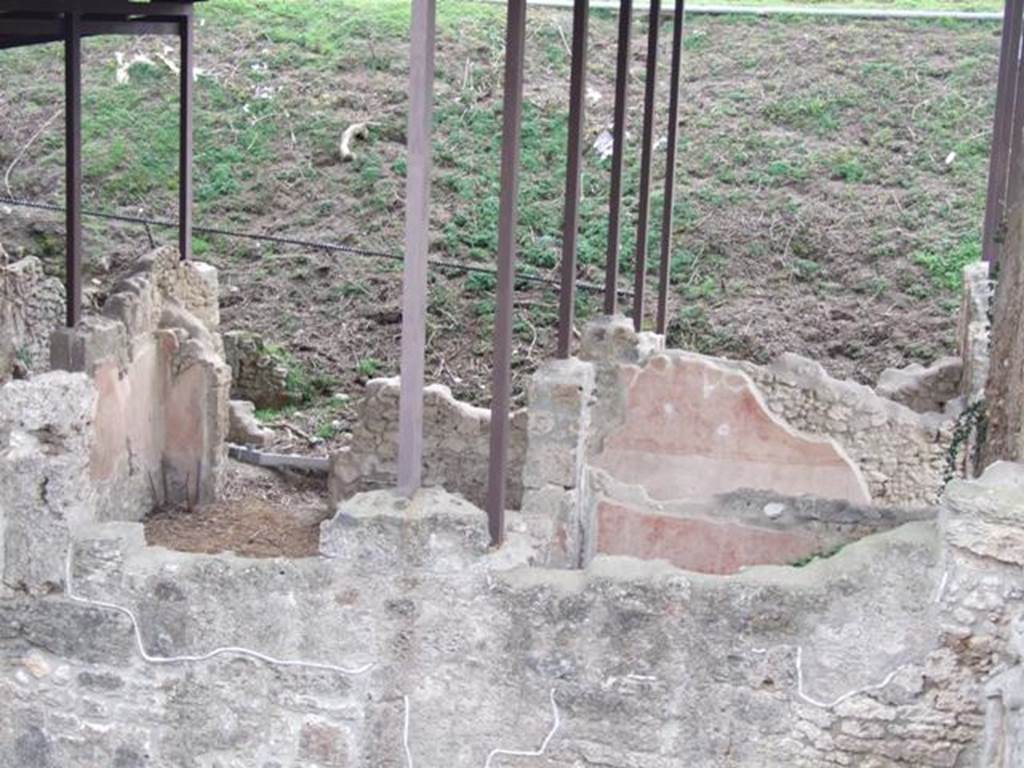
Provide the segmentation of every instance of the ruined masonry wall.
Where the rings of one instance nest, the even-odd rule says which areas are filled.
[[[56,371],[39,375],[28,381],[14,381],[0,387],[0,596],[15,591],[39,594],[62,590],[65,565],[74,528],[95,521],[95,496],[89,474],[89,456],[92,440],[97,391],[87,376]]]
[[[824,765],[934,768],[1019,768],[1020,710],[999,689],[1021,662],[1012,634],[1024,611],[1024,468],[1006,465],[980,483],[954,484],[940,523],[916,523],[851,544],[834,557],[799,568],[754,568],[730,578],[705,577],[626,558],[597,557],[586,570],[570,572],[528,567],[530,544],[514,535],[502,552],[487,554],[486,520],[480,511],[435,489],[406,502],[384,491],[355,498],[321,529],[325,558],[266,561],[176,553],[143,546],[141,526],[122,522],[82,529],[75,551],[73,597],[0,599],[0,765],[47,766],[232,766],[326,768],[344,766],[480,768],[494,749],[544,752],[535,762],[559,768],[590,764],[652,768],[727,764],[733,768],[820,768]],[[150,655],[205,655],[216,647],[238,646],[298,664],[279,666],[227,653],[202,661],[150,664],[139,657],[130,617],[83,598],[129,607]]]
[[[832,379],[818,363],[788,353],[767,366],[744,363],[730,363],[751,377],[758,386],[768,407],[796,429],[833,438],[859,467],[868,484],[874,503],[908,506],[934,504],[943,485],[949,447],[952,441],[953,420],[936,413],[920,414],[903,405],[879,397],[868,387],[851,382]]]
[[[228,429],[228,391],[231,375],[221,356],[217,275],[213,268],[198,262],[181,262],[175,249],[163,247],[143,257],[113,289],[100,314],[86,317],[77,328],[57,330],[50,341],[53,368],[87,373],[98,389],[93,440],[90,446],[90,479],[96,488],[98,518],[112,520],[138,520],[156,505],[208,501],[215,497],[226,455],[224,446]]]
[[[426,386],[424,397],[424,485],[440,486],[453,493],[459,493],[482,508],[486,499],[490,430],[490,410],[456,401],[448,388],[441,385]],[[398,441],[400,380],[396,377],[371,380],[368,384],[349,446],[331,457],[329,484],[332,501],[336,503],[361,491],[392,486],[396,483]],[[526,451],[526,411],[511,414],[508,478],[508,506],[516,510],[521,504],[523,492],[522,473]]]
[[[952,417],[937,413],[918,413],[905,406],[878,396],[870,387],[831,378],[819,364],[797,355],[785,354],[767,366],[699,355],[690,356],[721,368],[743,372],[755,383],[760,398],[769,410],[794,429],[813,437],[830,438],[854,463],[868,485],[872,504],[910,507],[933,504],[941,491],[954,422]],[[634,333],[627,318],[615,317],[593,322],[585,332],[580,356],[595,366],[597,384],[592,428],[588,437],[588,462],[603,452],[605,438],[622,424],[627,405],[629,377],[623,379],[625,369],[645,366],[663,354],[660,336]],[[690,354],[670,350],[671,354]]]
[[[234,399],[253,402],[258,409],[278,409],[292,403],[295,398],[289,391],[288,379],[289,371],[267,348],[261,337],[249,331],[231,331],[223,334],[225,360],[231,369],[232,381],[231,395]]]
[[[51,332],[63,324],[65,317],[64,288],[60,281],[44,275],[42,263],[32,256],[7,264],[5,251],[0,245],[0,384],[11,379],[17,370],[21,374],[44,372],[49,366],[49,337]]]

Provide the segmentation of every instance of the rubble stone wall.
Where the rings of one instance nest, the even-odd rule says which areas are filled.
[[[68,594],[0,599],[0,764],[22,766],[277,767],[526,765],[577,766],[816,768],[827,765],[936,768],[1018,768],[1019,712],[995,691],[1021,661],[1013,637],[1024,610],[1024,468],[1007,464],[981,481],[953,485],[938,522],[917,522],[855,542],[830,558],[800,568],[758,567],[730,577],[705,576],[628,558],[599,556],[580,572],[530,567],[535,555],[528,540],[513,534],[503,551],[488,553],[486,523],[481,511],[436,489],[404,501],[382,491],[352,498],[321,528],[324,557],[271,561],[177,553],[143,546],[141,526],[130,523],[92,525],[78,532]],[[518,759],[500,750],[544,754]]]
[[[89,468],[97,395],[95,386],[86,375],[53,371],[22,381],[12,381],[0,387],[0,596],[15,591],[37,594],[61,590],[72,533],[75,527],[95,520],[96,501]]]
[[[490,411],[455,400],[449,389],[441,385],[429,385],[424,391],[424,485],[440,486],[483,507],[486,498],[490,432]],[[329,483],[332,501],[336,503],[362,491],[393,486],[396,481],[398,445],[400,380],[396,377],[370,380],[367,385],[358,420],[352,435],[350,446],[332,456]],[[508,503],[510,508],[520,508],[523,494],[522,472],[526,451],[526,412],[511,414]]]
[[[289,371],[266,345],[261,337],[249,331],[231,331],[223,334],[225,359],[231,370],[232,383],[231,394],[233,399],[252,402],[258,409],[279,409],[292,403],[296,398],[289,390]]]
[[[7,264],[4,250],[0,245],[0,384],[11,379],[17,371],[20,376],[47,371],[49,367],[49,337],[52,331],[61,326],[65,319],[65,307],[64,288],[60,281],[46,276],[40,261],[32,256]]]
[[[794,355],[785,355],[765,367],[747,363],[733,363],[757,384],[768,407],[795,428],[808,433],[826,436],[834,440],[860,469],[868,485],[873,501],[882,504],[911,506],[934,503],[942,489],[955,420],[938,413],[918,413],[906,406],[881,397],[870,388],[853,382],[832,379],[818,363]]]

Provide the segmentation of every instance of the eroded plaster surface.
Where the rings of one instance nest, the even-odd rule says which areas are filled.
[[[13,765],[280,766],[400,766],[603,765],[620,767],[737,766],[1011,766],[1020,737],[1019,712],[991,686],[1021,662],[1012,636],[1024,602],[1022,467],[1004,464],[981,482],[955,484],[938,521],[912,523],[862,540],[803,568],[759,567],[731,577],[701,575],[631,558],[599,556],[580,572],[530,566],[537,552],[531,539],[515,534],[504,551],[488,554],[483,512],[436,489],[400,503],[387,490],[354,497],[323,527],[324,557],[274,561],[183,554],[145,547],[137,523],[99,524],[78,531],[69,593],[38,599],[16,597],[0,602],[0,763]],[[514,759],[493,750],[538,752],[542,757]]]

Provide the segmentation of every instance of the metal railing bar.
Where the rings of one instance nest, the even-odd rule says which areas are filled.
[[[604,311],[606,315],[616,314],[618,307],[618,292],[617,287],[619,266],[622,187],[627,109],[627,93],[629,76],[632,11],[632,0],[622,0],[619,12],[619,20],[613,128],[613,147],[609,201],[609,218],[605,282]]]
[[[636,331],[642,331],[644,315],[644,300],[646,281],[646,264],[648,241],[650,194],[654,123],[654,106],[657,77],[658,36],[660,21],[660,0],[652,0],[650,7],[641,151],[640,178],[634,270],[633,324]]]
[[[667,308],[670,279],[673,226],[673,213],[675,197],[675,180],[679,114],[680,83],[684,18],[685,11],[684,0],[676,0],[673,24],[672,53],[670,69],[670,92],[664,197],[661,234],[661,245],[658,298],[656,320],[656,333],[665,334],[667,329]]]
[[[572,55],[571,69],[565,204],[561,269],[561,286],[558,338],[556,354],[559,359],[569,358],[575,312],[577,249],[577,239],[579,228],[579,209],[585,111],[586,62],[589,13],[589,0],[575,0],[573,22]]]
[[[524,78],[524,62],[526,27],[526,0],[508,0],[505,63],[501,174],[501,193],[499,219],[498,275],[496,293],[497,306],[495,312],[493,382],[490,427],[490,446],[486,505],[492,546],[499,547],[504,541],[510,423],[512,330],[518,189]]]

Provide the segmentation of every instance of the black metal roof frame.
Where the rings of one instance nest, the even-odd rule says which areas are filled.
[[[113,34],[120,35],[164,34],[178,36],[181,42],[179,190],[179,248],[182,260],[190,258],[192,233],[193,89],[193,4],[202,0],[153,0],[147,3],[128,0],[0,0],[0,50],[62,41],[65,51],[66,217],[67,240],[66,265],[67,326],[74,327],[81,318],[82,286],[82,111],[81,41],[84,37]]]

